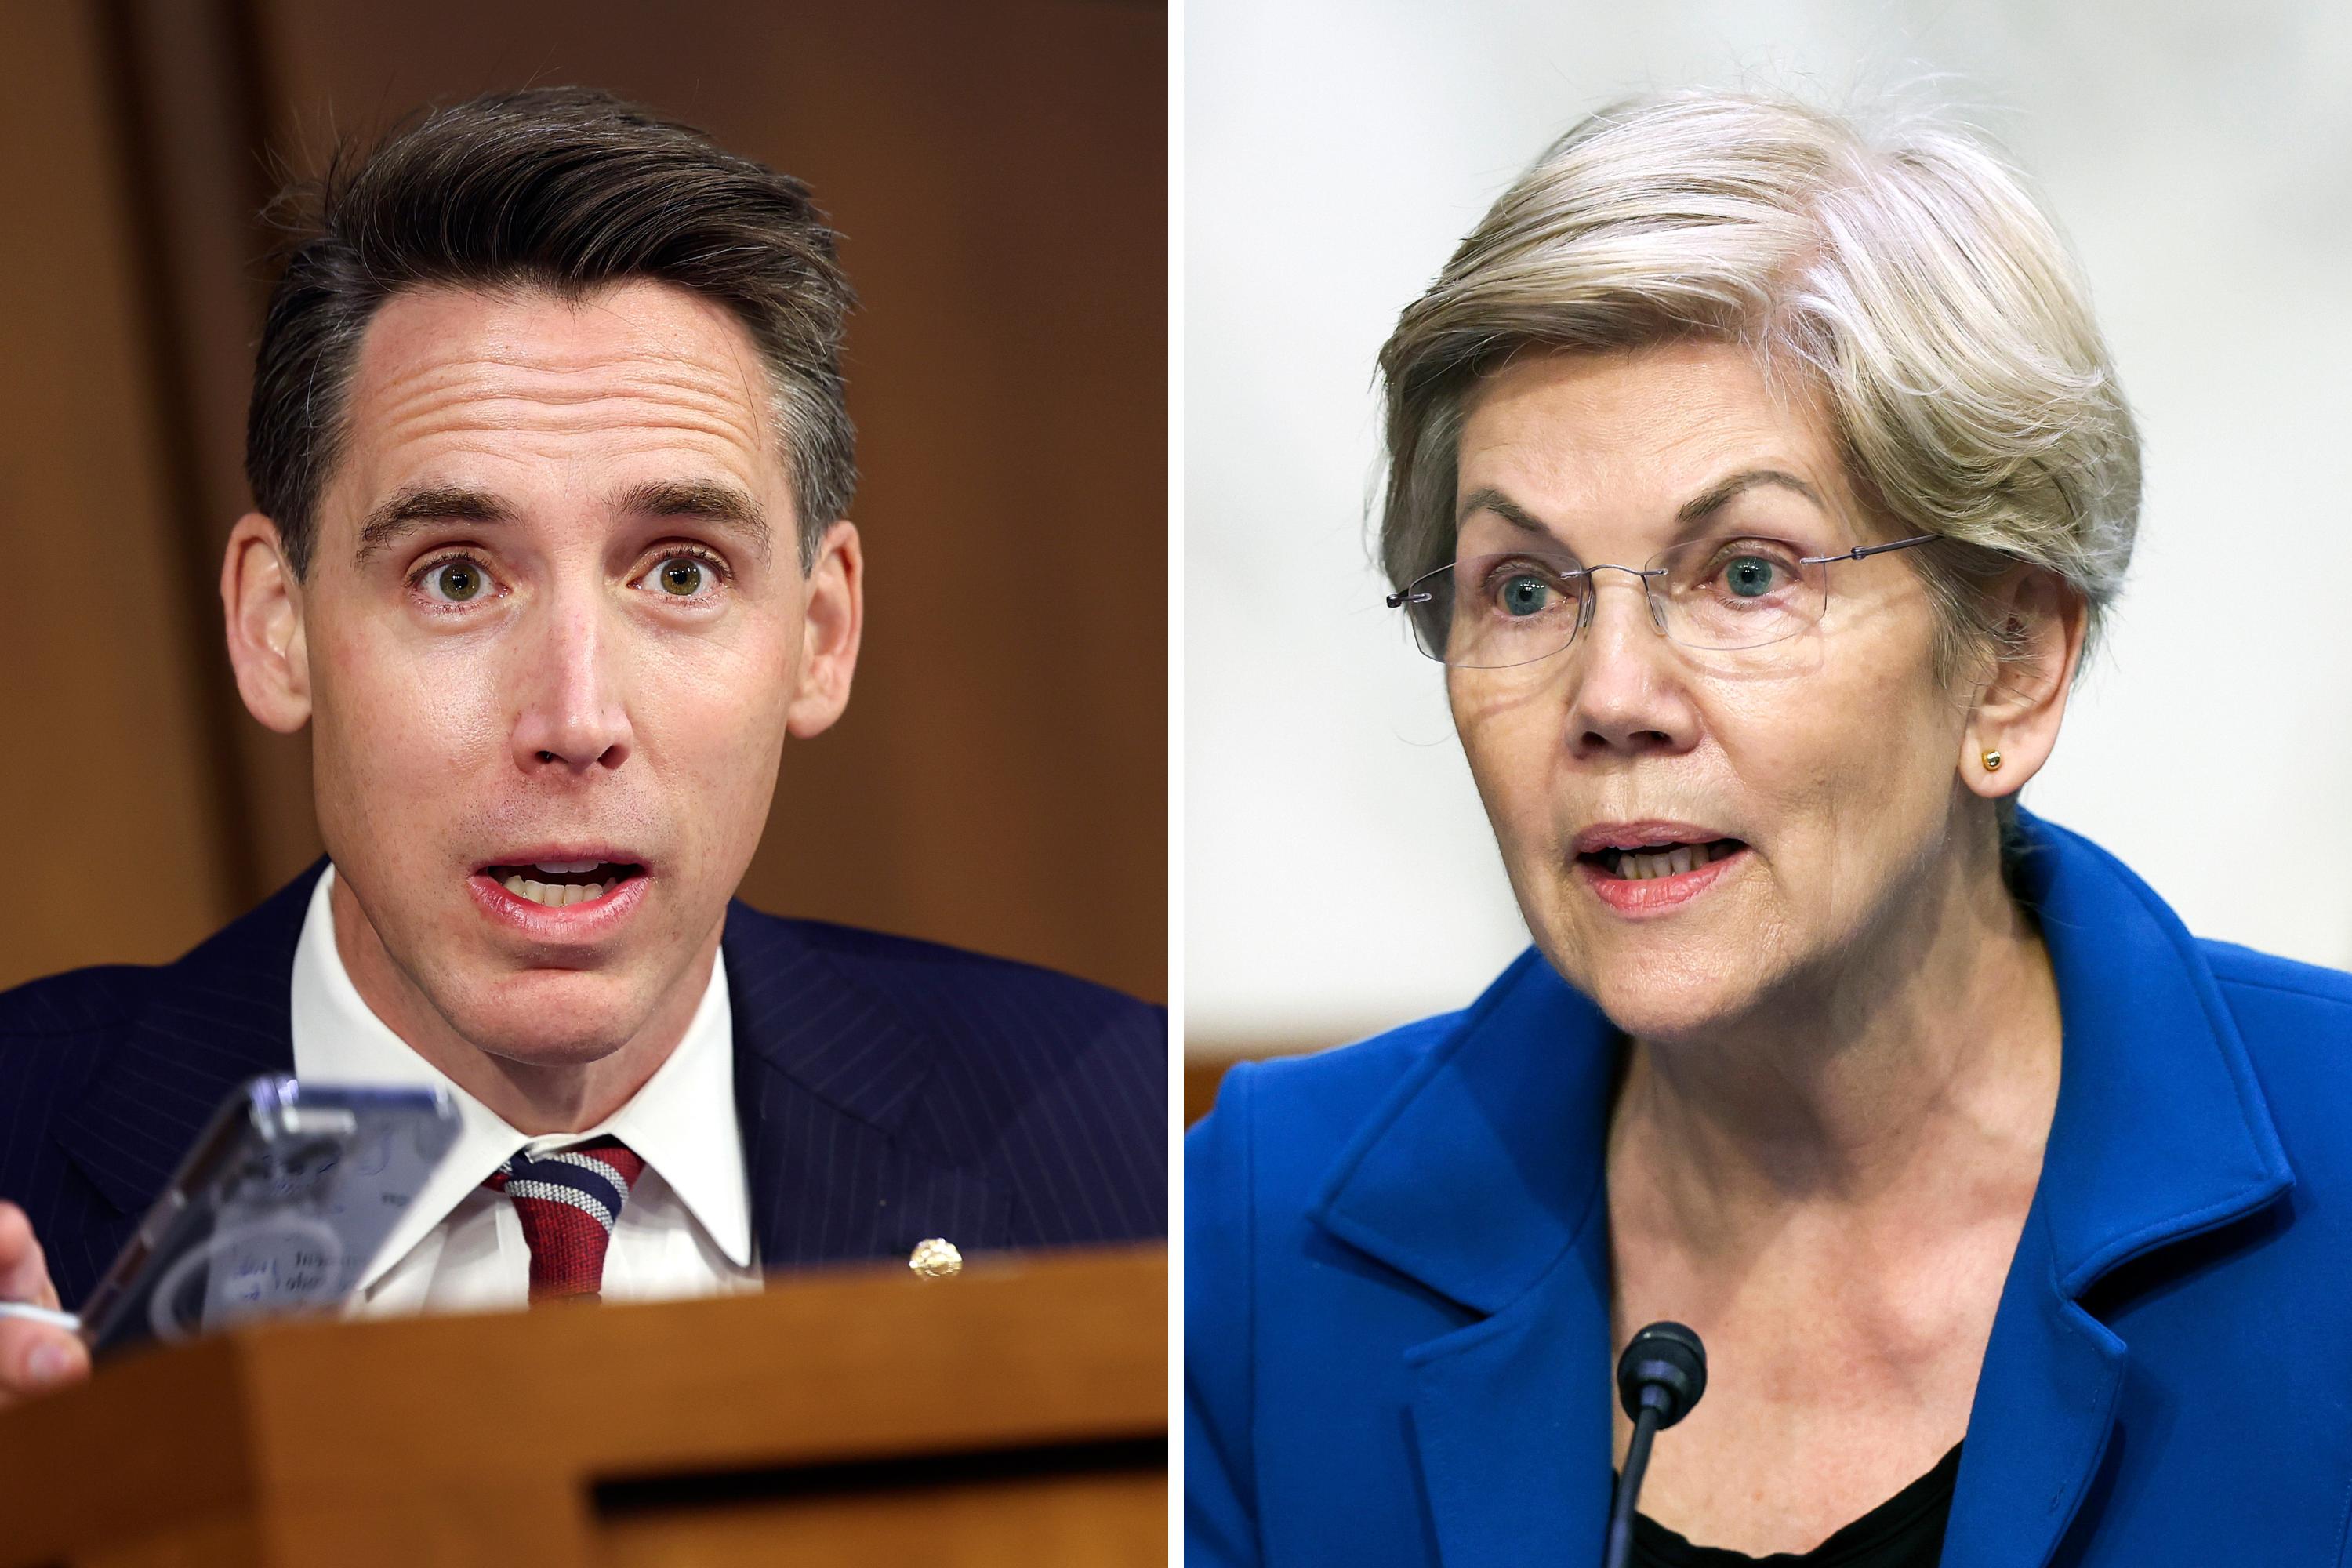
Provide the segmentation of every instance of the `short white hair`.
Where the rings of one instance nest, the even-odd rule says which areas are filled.
[[[2004,630],[1980,590],[1991,575],[2020,561],[2053,573],[2083,599],[2092,637],[2121,585],[2137,531],[2140,478],[2137,430],[2091,313],[2084,279],[2021,174],[1978,134],[1913,112],[1876,132],[1789,99],[1712,90],[1641,96],[1599,110],[1568,132],[1505,192],[1423,295],[1405,310],[1381,355],[1389,468],[1379,537],[1383,569],[1398,587],[1453,559],[1458,439],[1474,384],[1514,353],[1531,347],[1612,352],[1698,336],[1752,347],[1769,377],[1800,377],[1828,414],[1857,497],[1903,529],[1951,542],[1914,554],[1939,610],[1938,668],[1948,672],[1969,647],[2002,650]]]

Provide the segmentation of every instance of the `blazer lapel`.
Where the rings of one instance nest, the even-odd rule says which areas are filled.
[[[738,904],[731,904],[723,942],[733,1008],[737,1103],[761,1263],[770,1268],[908,1254],[921,1240],[939,1237],[966,1250],[1001,1247],[1009,1232],[1010,1195],[949,1157],[924,1111],[935,1068],[929,1038],[908,1025],[887,997],[861,981],[792,923]]]
[[[1462,1565],[1548,1565],[1598,1558],[1612,1496],[1612,1411],[1614,1400],[1610,1326],[1605,1209],[1596,1203],[1574,1245],[1548,1277],[1501,1313],[1413,1348],[1405,1356],[1412,1375],[1412,1428],[1444,1562]]]
[[[291,1071],[290,994],[292,961],[312,889],[327,863],[322,858],[268,900],[152,976],[146,1003],[124,1037],[57,1126],[55,1134],[70,1158],[125,1215],[139,1215],[158,1196],[218,1106],[235,1086],[259,1074]]]
[[[1412,1430],[1444,1560],[1461,1568],[1573,1561],[1601,1551],[1610,1500],[1612,1382],[1607,1228],[1601,1160],[1617,1036],[1602,1016],[1531,952],[1512,966],[1397,1091],[1339,1162],[1312,1217],[1328,1232],[1479,1314],[1476,1321],[1405,1352],[1412,1393]]]
[[[1942,1560],[1952,1568],[2041,1568],[2059,1548],[2108,1451],[2129,1361],[2129,1347],[2083,1302],[2120,1265],[2256,1213],[2284,1195],[2294,1178],[2241,1040],[2200,949],[2152,890],[2095,845],[2021,813],[2027,841],[2022,889],[2039,917],[2060,995],[2063,1034],[2061,1085],[2036,1194],[2003,1290],[1975,1398]]]
[[[2108,1445],[2127,1361],[2126,1345],[2057,1287],[2042,1209],[2036,1203],[2006,1283],[1980,1373],[1941,1560],[1948,1568],[2039,1568],[2048,1563],[2077,1512]]]

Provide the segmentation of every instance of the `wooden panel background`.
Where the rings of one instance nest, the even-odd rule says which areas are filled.
[[[221,646],[212,574],[229,525],[247,502],[238,463],[267,237],[254,217],[278,164],[310,168],[333,134],[378,128],[419,103],[522,83],[589,82],[636,99],[809,181],[834,218],[865,308],[853,323],[848,366],[865,479],[856,509],[873,566],[868,643],[848,718],[833,735],[790,750],[771,826],[743,890],[759,906],[908,932],[1046,963],[1160,999],[1166,990],[1166,17],[1159,6],[1097,3],[810,5],[544,0],[114,0],[94,8],[42,0],[0,8],[0,50],[16,86],[0,111],[0,530],[20,573],[0,623],[7,762],[0,784],[24,874],[0,921],[0,985],[78,963],[169,958],[299,869],[317,851],[303,740],[268,736],[237,705]]]

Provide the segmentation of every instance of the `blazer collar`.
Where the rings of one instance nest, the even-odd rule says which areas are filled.
[[[1465,1326],[1409,1350],[1414,1439],[1428,1480],[1435,1535],[1448,1563],[1548,1561],[1559,1540],[1600,1542],[1609,1500],[1612,1367],[1603,1163],[1617,1033],[1531,951],[1514,963],[1397,1087],[1333,1166],[1309,1218],[1330,1234],[1471,1310]],[[2021,814],[2024,898],[2037,912],[2057,979],[2063,1030],[2061,1085],[2036,1194],[2007,1279],[1981,1373],[1945,1552],[1950,1565],[2043,1563],[2065,1533],[2105,1455],[2129,1349],[2080,1299],[2117,1265],[2261,1209],[2287,1191],[2293,1176],[2242,1046],[2200,950],[2149,888],[2088,841]]]
[[[2062,1080],[2037,1194],[2061,1289],[2076,1299],[2119,1263],[2262,1207],[2293,1184],[2290,1168],[2243,1046],[2200,949],[2152,889],[2105,852],[2074,834],[2021,813],[2024,898],[2037,914],[2056,976],[2063,1026]],[[1606,1018],[1530,949],[1516,961],[1391,1094],[1334,1164],[1311,1216],[1331,1234],[1467,1307],[1494,1314],[1531,1287],[1559,1256],[1599,1193],[1618,1036]]]
[[[2061,1083],[2038,1185],[2000,1297],[1979,1380],[1942,1556],[1948,1568],[2040,1568],[2056,1554],[2105,1460],[2129,1362],[2129,1347],[2084,1299],[2120,1265],[2267,1207],[2294,1181],[2246,1052],[2202,952],[2153,890],[2110,856],[2079,837],[2022,815],[2021,891],[2038,916],[2059,989],[2063,1033]]]
[[[1455,1029],[1415,1066],[1342,1154],[1327,1179],[1310,1216],[1331,1234],[1475,1311],[1498,1313],[1545,1276],[1584,1224],[1601,1194],[1606,1127],[1618,1049],[1617,1031],[1591,1002],[1566,985],[1538,952],[1529,948],[1473,1005]]]
[[[2061,1084],[2036,1197],[2048,1224],[2052,1264],[2062,1293],[2076,1300],[2119,1264],[2250,1213],[2284,1194],[2294,1176],[2241,1037],[2200,947],[2151,888],[2104,850],[2075,834],[2021,813],[2022,892],[2038,917],[2059,991],[2063,1033]]]

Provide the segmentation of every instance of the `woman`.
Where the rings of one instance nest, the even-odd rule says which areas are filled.
[[[1612,1381],[1618,1352],[1645,1322],[1678,1320],[1704,1339],[1710,1381],[1696,1409],[1658,1440],[1639,1499],[1634,1562],[2016,1564],[2339,1563],[2352,1494],[2352,978],[2191,938],[2144,882],[2089,842],[2013,809],[2056,743],[2070,687],[2128,562],[2138,499],[2137,438],[2073,265],[2016,175],[1967,136],[1916,126],[1872,142],[1841,121],[1778,100],[1684,94],[1606,110],[1572,131],[1509,190],[1401,322],[1382,354],[1391,468],[1381,539],[1398,607],[1444,673],[1454,721],[1535,946],[1469,1007],[1326,1056],[1236,1068],[1187,1150],[1188,1543],[1195,1563],[1592,1563],[1631,1432]]]

